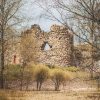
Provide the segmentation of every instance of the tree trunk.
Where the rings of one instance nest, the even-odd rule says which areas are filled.
[[[0,80],[0,88],[3,89],[4,87],[4,30],[2,26],[1,35],[1,70],[0,75],[1,73],[0,77],[1,75]]]
[[[38,91],[39,84],[38,79],[37,82],[37,89]]]
[[[21,78],[20,90],[24,89],[23,88],[23,84],[24,72],[24,66],[22,66]]]
[[[40,82],[39,87],[39,91],[41,91],[42,83],[43,82]]]
[[[29,84],[29,79],[27,79],[26,82],[26,90],[28,90]]]
[[[98,86],[99,87],[97,87],[99,92],[100,88],[100,73],[98,73],[98,80],[97,78],[98,83],[97,81]]]
[[[94,46],[93,48],[94,44],[94,22],[92,20],[91,25],[92,23],[90,30],[91,30],[90,39],[90,43],[92,44],[91,49],[91,61],[92,59],[90,72],[91,74],[91,78],[93,78],[93,74],[94,62],[94,56],[93,58],[94,54]]]
[[[60,85],[58,81],[56,84],[55,82],[55,91],[58,91],[59,89],[59,87]]]

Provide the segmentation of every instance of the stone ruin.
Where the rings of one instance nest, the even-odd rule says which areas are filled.
[[[28,35],[28,36],[33,37],[34,40],[35,38],[36,43],[35,43],[36,45],[34,49],[36,48],[38,49],[36,49],[38,53],[35,58],[36,62],[38,63],[42,63],[47,65],[64,66],[72,66],[73,64],[73,35],[72,33],[67,27],[58,25],[52,25],[50,29],[50,32],[46,32],[42,31],[39,25],[35,24],[30,27],[32,28],[22,33],[22,37],[24,38],[25,36],[27,39],[27,33]],[[31,46],[34,44],[30,44]]]

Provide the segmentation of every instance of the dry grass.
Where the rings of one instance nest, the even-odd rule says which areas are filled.
[[[100,100],[100,92],[96,93],[98,92],[63,92],[57,91],[59,92],[51,91],[15,91],[11,90],[13,91],[6,90],[4,91],[0,91],[0,100]],[[2,99],[1,96],[5,96],[7,98]]]

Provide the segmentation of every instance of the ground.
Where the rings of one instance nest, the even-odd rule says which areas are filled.
[[[54,89],[54,83],[50,79],[44,82],[42,87],[41,91],[36,91],[36,82],[32,82],[32,84],[30,83],[27,91],[26,88],[26,84],[24,84],[23,89],[23,91],[19,91],[20,87],[20,85],[17,85],[16,82],[13,82],[13,85],[9,84],[10,88],[9,89],[11,90],[5,89],[7,90],[0,90],[0,100],[100,100],[100,90],[98,93],[97,82],[95,80],[91,80],[86,76],[88,75],[80,73],[78,74],[82,76],[82,77],[73,79],[71,81],[67,81],[66,84],[62,84],[60,87],[60,91],[54,91],[55,87]],[[84,76],[84,79],[83,77]]]
[[[2,91],[1,89],[0,94],[1,96],[2,94],[2,98],[0,95],[0,100],[100,100],[100,92],[95,92],[97,91],[93,92],[87,92],[89,91],[85,92],[87,91],[83,92],[74,92],[70,91],[72,92],[58,91],[20,91],[8,90],[4,90]],[[4,98],[5,97],[7,98]]]

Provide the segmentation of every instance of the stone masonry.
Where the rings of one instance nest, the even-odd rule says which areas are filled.
[[[32,36],[35,41],[35,45],[36,45],[34,49],[36,48],[38,49],[36,49],[38,53],[35,57],[37,63],[41,63],[49,65],[62,66],[69,66],[73,65],[73,58],[72,60],[73,56],[72,57],[73,53],[73,35],[71,31],[66,27],[57,25],[52,25],[50,29],[50,32],[46,32],[42,31],[40,27],[38,26],[40,25],[35,24],[30,27],[32,28],[22,33],[22,37],[28,36],[26,35],[27,33],[31,38]],[[32,44],[31,45],[32,47]]]

